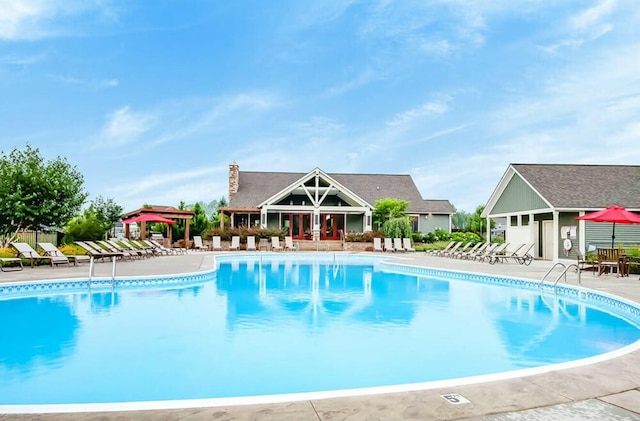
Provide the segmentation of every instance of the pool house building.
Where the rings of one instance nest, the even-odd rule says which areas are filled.
[[[289,235],[298,240],[340,240],[348,232],[360,233],[377,229],[373,225],[372,214],[376,200],[387,198],[395,198],[409,201],[408,211],[415,232],[427,233],[439,229],[451,231],[451,216],[455,210],[449,200],[427,200],[423,199],[411,176],[402,174],[360,174],[328,173],[319,168],[315,168],[307,173],[240,171],[238,163],[232,163],[229,167],[229,206],[219,210],[229,216],[231,227],[285,228]]]
[[[612,223],[576,220],[576,217],[614,205],[624,206],[629,211],[640,212],[640,166],[620,165],[525,164],[510,164],[486,204],[482,216],[487,219],[506,218],[505,240],[511,244],[533,242],[535,257],[548,260],[575,259],[577,248],[583,252],[594,251],[599,247],[611,247],[613,230]],[[615,224],[615,246],[627,247],[640,244],[640,225]]]

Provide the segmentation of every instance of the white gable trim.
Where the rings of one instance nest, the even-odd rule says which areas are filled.
[[[316,168],[305,175],[293,183],[276,193],[258,205],[259,209],[268,206],[272,206],[290,194],[294,190],[300,188],[305,192],[310,201],[311,205],[318,208],[333,189],[344,195],[343,200],[350,201],[357,207],[364,207],[373,209],[373,206],[345,187],[319,168]],[[315,187],[310,189],[305,183],[315,178]],[[329,187],[320,187],[318,183],[322,180],[329,184]]]

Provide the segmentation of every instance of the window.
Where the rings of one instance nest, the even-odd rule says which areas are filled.
[[[517,219],[518,219],[516,215],[514,215],[510,217],[510,226],[518,226],[518,223]]]
[[[521,220],[521,225],[524,226],[528,226],[529,224],[529,215],[522,215]]]

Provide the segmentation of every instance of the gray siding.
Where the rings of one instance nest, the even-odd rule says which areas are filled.
[[[442,229],[449,232],[449,215],[432,215],[425,219],[424,215],[420,215],[418,222],[419,231],[423,234],[434,232],[437,228]]]
[[[575,218],[580,215],[577,211],[573,213],[559,213],[559,230],[562,230],[562,227],[569,226],[576,226],[576,239],[572,239],[572,247],[567,257],[565,253],[564,246],[564,240],[567,233],[559,232],[556,234],[559,236],[558,247],[559,247],[558,254],[559,258],[573,259],[577,259],[576,250],[579,246],[580,242],[580,235],[578,227],[578,222]]]
[[[585,221],[585,236],[586,244],[592,244],[598,247],[611,247],[613,227],[613,223]],[[621,243],[623,248],[631,246],[636,246],[640,244],[640,225],[616,224],[615,229],[615,237],[614,246],[618,247]]]
[[[549,207],[540,196],[525,183],[519,175],[515,174],[507,185],[504,191],[493,208],[491,214],[500,214],[514,212],[520,212],[541,209],[545,209]]]

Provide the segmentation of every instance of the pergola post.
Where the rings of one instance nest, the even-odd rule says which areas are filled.
[[[184,235],[185,247],[187,247],[189,243],[188,243],[190,235],[190,219],[188,218],[186,218],[185,231]]]

